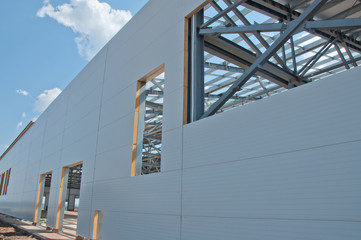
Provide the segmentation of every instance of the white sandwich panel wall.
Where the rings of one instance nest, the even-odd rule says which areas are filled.
[[[81,159],[83,162],[82,172],[81,183],[89,183],[93,181],[95,169],[94,171],[95,161],[96,156],[92,153],[88,155],[84,153],[81,154],[83,155],[79,155],[76,159]],[[89,143],[89,145],[93,145],[95,150],[96,141],[95,143],[92,138],[92,141],[94,142]],[[89,141],[82,141],[84,142],[79,142],[79,144],[85,144]],[[96,133],[92,133],[95,135],[96,135]]]
[[[136,239],[143,240],[152,239],[167,240],[171,239],[173,240],[180,239],[180,217],[175,215],[148,214],[144,214],[128,212],[118,212],[110,211],[112,212],[105,211],[103,218],[103,228],[102,235],[103,239]]]
[[[200,6],[210,2],[210,0],[205,1],[203,0],[184,0],[184,4],[186,16],[187,15],[191,13]]]
[[[359,203],[361,198],[361,179],[359,172],[361,165],[359,158],[361,151],[361,139],[360,141],[304,150],[242,160],[187,169],[184,170],[183,181],[183,215],[252,218],[295,219],[346,221],[361,221],[361,207]]]
[[[53,169],[52,172],[52,176],[50,189],[49,196],[49,201],[47,217],[47,225],[52,228],[55,228],[56,222],[56,218],[58,203],[58,198],[59,190],[58,185],[60,185],[60,181],[61,173],[58,169]],[[35,204],[34,206],[33,210],[34,208],[35,210]],[[36,202],[36,199],[33,201]]]
[[[95,181],[93,187],[93,205],[94,209],[106,211],[128,212],[152,214],[157,214],[180,215],[180,197],[181,171],[169,171],[169,172],[144,175],[133,177],[120,178],[112,180]]]
[[[92,211],[93,188],[92,185],[94,183],[83,183],[82,181],[82,185],[80,191],[80,201],[79,206],[78,219],[77,234],[80,236],[91,236],[93,220]]]
[[[97,148],[97,153],[99,154],[119,148],[126,146],[132,145],[133,137],[134,111],[126,116],[107,125],[99,129],[98,141]],[[131,152],[131,147],[130,150]]]
[[[361,133],[359,126],[361,115],[361,102],[354,99],[358,99],[360,85],[358,78],[361,70],[357,68],[330,77],[326,79],[302,86],[257,102],[195,122],[184,127],[184,166],[188,168],[202,165],[242,159],[304,149],[356,140],[360,139]],[[222,151],[218,148],[222,142]],[[198,143],[203,143],[201,148]]]
[[[166,80],[167,89],[165,98],[169,102],[166,110],[167,114],[171,115],[172,106],[178,106],[182,101],[182,89],[183,77],[181,73],[183,61],[179,54],[183,55],[184,11],[184,1],[153,1],[145,6],[141,11],[75,78],[56,100],[49,107],[26,134],[23,139],[28,136],[29,140],[24,151],[20,140],[2,162],[2,167],[6,167],[4,163],[8,159],[14,160],[10,165],[16,164],[12,173],[14,180],[10,183],[14,186],[7,197],[11,203],[8,209],[21,206],[19,211],[12,214],[31,221],[33,217],[40,174],[52,171],[52,181],[50,192],[48,223],[49,227],[55,227],[57,201],[59,192],[61,167],[82,160],[84,166],[83,185],[88,187],[82,194],[90,198],[89,202],[81,198],[80,207],[80,219],[85,219],[92,216],[92,195],[86,194],[93,191],[93,181],[99,182],[113,179],[130,179],[130,163],[135,100],[136,81],[155,68],[162,64],[166,65],[169,76]],[[165,214],[180,214],[180,172],[168,173],[175,176],[173,183],[169,185],[174,199],[169,201],[170,206],[161,211]],[[79,232],[89,235],[91,219],[87,219],[88,224],[79,223]],[[165,130],[180,129],[182,120],[177,120],[176,125],[170,120],[165,125]],[[180,169],[179,161],[181,153],[179,148],[177,159],[173,161],[174,165],[168,164],[170,169]],[[154,181],[158,186],[163,178],[162,174],[150,177],[148,186]],[[131,206],[140,209],[138,205],[145,204],[145,199]],[[105,165],[106,158],[109,165],[118,166],[111,169]],[[139,66],[136,70],[130,72],[135,63]],[[137,184],[141,184],[143,178],[132,187],[137,188]],[[113,111],[118,106],[120,112]],[[164,190],[162,197],[169,190]],[[161,203],[161,197],[156,200]],[[169,134],[165,131],[165,137]],[[167,178],[166,182],[172,182]],[[181,98],[176,101],[172,99]]]
[[[164,172],[180,169],[182,168],[183,140],[182,142],[183,129],[181,126],[180,128],[176,128],[162,133],[163,134],[162,139],[162,152],[161,171]]]
[[[37,193],[37,191],[24,191],[22,194],[21,201],[22,205],[21,206],[21,210],[22,218],[27,219],[32,219],[34,215],[34,209],[33,200],[35,197]]]
[[[68,129],[72,127],[77,123],[81,122],[82,118],[83,119],[96,110],[100,108],[100,102],[102,91],[101,85],[98,86],[98,87],[90,91],[88,95],[84,97],[77,102],[69,105],[65,123],[66,123],[65,128]],[[99,116],[99,111],[98,114]]]
[[[129,86],[125,88],[120,92],[108,99],[102,101],[101,115],[100,122],[100,127],[102,128],[128,115],[134,115],[135,102],[134,93],[136,90],[136,83],[134,83]]]
[[[100,153],[96,155],[96,161],[94,169],[94,181],[101,181],[129,177],[131,168],[131,161],[128,160],[132,158],[132,143],[115,149]]]
[[[72,145],[64,148],[61,159],[58,164],[59,166],[59,171],[63,166],[67,166],[76,162],[83,161],[83,171],[81,181],[85,183],[91,182],[93,178],[95,153],[96,145],[96,131],[86,136]]]
[[[45,157],[42,157],[41,161],[38,163],[39,167],[39,171],[42,175],[42,173],[46,173],[54,170],[54,163],[59,163],[61,159],[61,150],[58,151]],[[33,172],[34,175],[40,179],[40,176],[38,176],[38,172],[36,171],[37,172]],[[38,184],[34,184],[36,185],[34,186],[36,189],[38,188]],[[53,178],[52,180],[54,180]]]
[[[172,92],[165,95],[164,94],[163,114],[167,116],[168,117],[164,117],[163,122],[162,130],[165,134],[170,130],[177,128],[182,127],[183,123],[183,95],[184,89],[182,88],[178,88]]]
[[[165,79],[164,91],[165,95],[167,95],[172,92],[173,92],[177,89],[183,88],[184,86],[184,53],[184,49],[181,50],[177,52],[175,50],[173,53],[166,56],[165,61],[167,63],[171,62],[172,64],[166,64],[165,67],[165,74],[166,72]],[[179,40],[183,37],[184,39],[184,33],[181,32],[184,31],[184,21],[182,21],[177,24],[179,29],[175,37]]]
[[[172,1],[165,3],[161,1],[153,1],[144,8],[137,19],[133,19],[123,32],[134,31],[122,45],[113,41],[100,52],[51,105],[48,109],[38,120],[27,134],[31,137],[31,145],[32,151],[28,151],[28,168],[19,168],[19,174],[24,174],[23,178],[18,177],[20,185],[17,193],[24,193],[24,189],[31,189],[33,194],[32,204],[24,203],[23,208],[26,213],[23,217],[31,221],[33,216],[27,215],[35,205],[38,181],[41,174],[48,171],[53,171],[49,207],[48,226],[55,227],[55,220],[56,206],[60,183],[60,171],[63,166],[83,159],[84,169],[83,184],[89,183],[88,188],[92,189],[93,173],[97,176],[96,181],[103,181],[109,179],[130,178],[130,162],[135,100],[136,81],[161,64],[165,63],[170,77],[166,80],[168,87],[166,93],[169,103],[166,111],[171,114],[172,106],[182,106],[182,88],[183,76],[179,75],[181,72],[183,61],[179,54],[183,54],[184,11],[184,3],[180,1]],[[104,158],[117,165],[121,170],[108,175],[109,168],[104,167]],[[174,184],[170,186],[178,194],[171,194],[177,197],[180,193],[180,173],[172,172],[177,176]],[[174,124],[171,120],[165,123],[165,129],[180,129],[182,123],[180,119]],[[173,214],[180,214],[180,196],[176,202],[172,202]],[[79,232],[89,233],[89,227],[80,225]],[[111,102],[113,89],[116,93],[121,93],[115,101]],[[135,62],[139,65],[138,71],[128,71]],[[118,102],[124,102],[118,107],[122,112],[112,113]],[[180,164],[175,162],[175,166],[168,169],[180,169]],[[115,154],[120,154],[122,159],[118,163]],[[162,179],[162,175],[156,175],[150,179]],[[81,205],[91,207],[92,201],[87,204],[83,201]],[[100,171],[93,171],[96,161]],[[146,35],[147,41],[143,46],[139,48]],[[177,160],[179,162],[181,153],[179,148]],[[17,145],[19,153],[21,152],[20,141]],[[179,61],[172,64],[173,56]],[[119,88],[111,84],[120,82]],[[119,129],[119,134],[114,134],[114,129]],[[115,39],[123,36],[121,32]],[[104,113],[101,108],[103,104],[104,99]],[[14,159],[23,158],[14,155]],[[118,56],[115,49],[121,52]],[[159,26],[153,30],[151,26]],[[174,9],[180,10],[175,14]],[[143,23],[142,18],[148,19]],[[106,83],[103,88],[103,79]],[[164,136],[168,136],[166,130]],[[25,171],[31,172],[25,175]],[[25,186],[24,180],[28,182]]]
[[[183,136],[183,160],[184,166],[182,188],[182,236],[186,239],[216,239],[222,236],[226,239],[236,239],[239,235],[254,239],[288,239],[292,238],[313,239],[338,239],[343,236],[347,239],[359,239],[361,235],[358,229],[360,220],[361,179],[360,174],[361,133],[359,123],[361,119],[360,102],[356,101],[361,84],[357,79],[361,69],[355,69],[298,88],[261,101],[244,106],[185,126]],[[335,98],[336,91],[340,94],[341,98]],[[308,226],[313,225],[319,227],[312,227],[310,232]]]
[[[361,235],[361,227],[360,222],[348,222],[320,221],[300,220],[278,219],[224,218],[210,218],[186,216],[182,220],[182,240],[204,239],[213,240],[225,239],[234,240],[244,239],[261,240],[278,240],[301,239],[309,240],[320,239],[334,240],[345,239],[359,239]]]

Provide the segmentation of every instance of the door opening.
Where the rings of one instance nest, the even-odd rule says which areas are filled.
[[[37,199],[36,203],[36,207],[34,219],[34,225],[42,226],[47,227],[47,217],[50,194],[50,190],[52,177],[52,172],[47,172],[49,173],[41,174],[39,182]]]
[[[55,232],[62,232],[74,236],[76,236],[78,214],[80,195],[80,191],[82,172],[82,161],[68,166],[63,167],[62,174],[60,190],[56,224]]]

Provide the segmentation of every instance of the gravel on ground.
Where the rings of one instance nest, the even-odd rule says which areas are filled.
[[[19,230],[14,228],[10,225],[1,221],[0,222],[0,240],[36,240],[36,238],[30,236],[23,232]]]

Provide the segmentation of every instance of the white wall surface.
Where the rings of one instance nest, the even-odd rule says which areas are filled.
[[[184,31],[184,17],[201,4],[201,0],[172,0],[168,1],[152,0],[118,33],[78,75],[0,162],[0,171],[12,168],[8,194],[0,197],[0,212],[32,221],[34,216],[39,175],[52,170],[48,220],[48,226],[55,227],[56,211],[62,166],[83,160],[83,172],[80,196],[78,235],[91,238],[94,210],[103,210],[103,239],[252,239],[361,239],[361,158],[361,104],[359,100],[361,84],[358,78],[361,72],[358,68],[289,91],[254,103],[183,126],[182,121],[183,105]],[[134,116],[137,80],[164,63],[165,65],[165,84],[162,159],[162,173],[130,177]]]
[[[246,239],[361,239],[361,177],[360,173],[361,165],[361,102],[357,100],[360,96],[361,82],[359,81],[360,69],[355,69],[333,76],[233,110],[184,126],[183,144],[184,144],[182,195],[182,239],[238,239],[241,235]]]

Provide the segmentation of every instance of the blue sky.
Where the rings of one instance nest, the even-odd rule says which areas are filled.
[[[46,107],[69,83],[81,70],[98,50],[130,17],[135,15],[148,0],[108,0],[104,1],[92,0],[1,0],[0,5],[0,80],[1,84],[0,93],[1,122],[0,127],[0,154],[5,150],[28,123],[32,120],[37,118]]]

